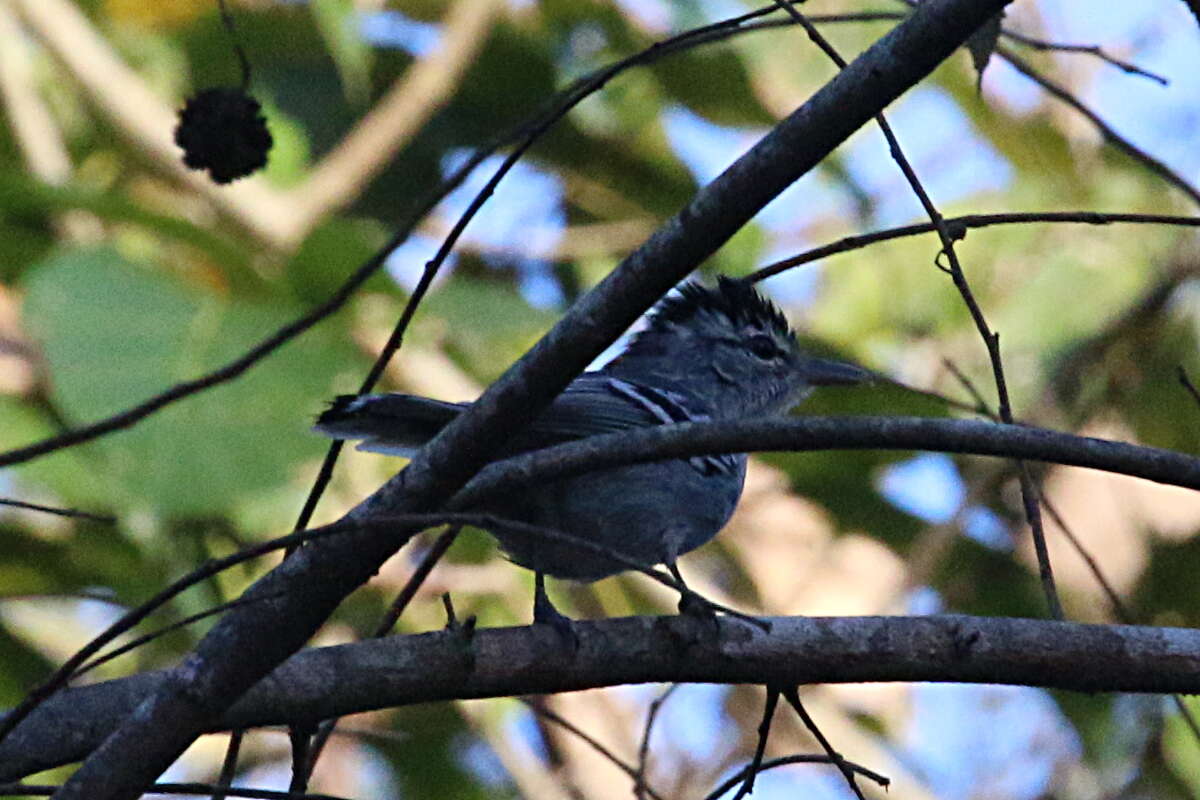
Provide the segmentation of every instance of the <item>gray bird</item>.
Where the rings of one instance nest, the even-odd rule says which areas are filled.
[[[497,455],[497,459],[580,438],[665,423],[762,417],[783,414],[817,386],[858,384],[871,377],[859,367],[805,355],[781,312],[745,282],[721,278],[713,289],[691,281],[656,306],[645,329],[635,335],[623,353],[598,371],[583,373]],[[590,540],[647,566],[664,563],[678,579],[677,558],[711,540],[730,518],[743,488],[747,455],[729,454],[632,465],[579,475],[532,488],[479,510]],[[402,394],[339,397],[318,419],[315,430],[332,438],[362,440],[357,449],[409,457],[468,406]],[[591,582],[625,570],[625,565],[591,551],[499,528],[492,531],[513,561],[536,572],[535,620],[558,625],[565,619],[550,605],[544,589],[544,576]]]

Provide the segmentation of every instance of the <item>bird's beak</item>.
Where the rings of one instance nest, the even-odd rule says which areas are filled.
[[[813,386],[842,386],[855,385],[872,381],[875,377],[873,373],[860,367],[845,362],[816,358],[807,358],[802,369],[807,383]]]

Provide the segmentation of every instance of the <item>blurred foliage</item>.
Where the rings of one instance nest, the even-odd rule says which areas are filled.
[[[342,210],[322,215],[286,245],[256,234],[246,212],[186,185],[127,129],[125,113],[107,111],[32,30],[21,30],[21,74],[45,117],[9,109],[0,130],[0,448],[15,448],[107,416],[228,362],[329,296],[390,237],[463,153],[528,119],[571,81],[711,17],[708,3],[644,4],[550,0],[500,5],[479,51],[431,116]],[[229,383],[172,405],[132,428],[0,473],[0,495],[116,515],[114,527],[0,507],[0,703],[10,704],[106,622],[206,559],[290,530],[326,445],[307,430],[327,397],[356,387],[393,326],[413,281],[463,203],[448,203],[337,313]],[[688,136],[714,136],[730,149],[706,154],[720,165],[834,74],[800,31],[776,28],[694,48],[618,76],[541,137],[525,161],[553,179],[562,197],[492,200],[432,290],[383,386],[462,399],[497,377],[554,323],[568,299],[595,283],[634,246],[620,226],[652,229],[687,202],[701,180],[690,168]],[[1014,225],[972,231],[959,248],[971,283],[1002,343],[1016,415],[1032,422],[1199,452],[1200,407],[1178,384],[1177,367],[1200,380],[1196,246],[1191,234],[1167,227]],[[696,587],[765,613],[904,613],[923,590],[944,610],[987,615],[1044,616],[1010,466],[980,459],[953,459],[966,499],[943,519],[913,514],[883,490],[883,476],[915,454],[860,451],[770,454],[748,505],[798,529],[750,548],[746,522],[683,563]],[[452,8],[446,0],[231,1],[277,147],[260,178],[287,217],[317,168],[420,56],[361,36],[363,17],[430,37]],[[1193,210],[1130,159],[1102,146],[1049,99],[1024,106],[989,88],[1001,60],[993,54],[981,95],[970,56],[960,52],[917,92],[951,107],[962,128],[945,142],[937,119],[900,130],[921,175],[940,181],[943,160],[971,151],[1004,166],[1000,182],[959,176],[943,213],[1073,209],[1189,213]],[[936,239],[926,234],[845,253],[767,283],[820,354],[853,359],[910,384],[972,402],[962,378],[994,404],[990,365],[963,303],[935,262]],[[412,707],[370,716],[373,733],[334,739],[314,789],[358,796],[469,797],[543,796],[541,779],[571,787],[562,796],[607,797],[626,777],[588,778],[605,767],[563,731],[540,727],[511,703]],[[1172,708],[1058,694],[1059,727],[1079,742],[1054,762],[1045,797],[1182,796],[1196,792],[1200,745]],[[810,178],[820,191],[746,227],[702,269],[742,275],[770,260],[897,221],[896,208],[916,208],[874,133],[858,136]],[[114,53],[170,108],[195,89],[238,82],[239,68],[213,0],[81,0],[76,4]],[[1200,610],[1191,577],[1200,569],[1200,506],[1182,500],[1138,506],[1130,498],[1128,515],[1102,539],[1080,530],[1100,564],[1117,572],[1140,622],[1195,626]],[[494,625],[527,620],[529,580],[477,534],[464,536],[399,626],[407,632],[444,624],[432,591],[453,590],[459,610]],[[714,717],[697,708],[654,741],[651,779],[665,796],[695,796],[748,755],[758,709],[733,705]],[[840,694],[822,713],[843,713],[864,741],[886,742],[897,762],[867,765],[897,777],[896,798],[934,796],[906,763],[904,686],[887,693]],[[617,740],[634,759],[648,694],[622,691],[557,698],[581,726]],[[817,393],[799,413],[964,415],[938,400],[885,385]],[[669,612],[675,602],[639,577],[622,576],[588,588],[551,586],[557,600],[581,614]],[[402,555],[330,621],[330,642],[371,631],[412,562]],[[398,469],[396,460],[347,452],[318,516],[333,519]],[[210,579],[153,615],[148,630],[232,598],[273,563],[267,559]],[[104,668],[105,676],[174,662],[212,622],[163,638]],[[1097,62],[1033,53],[1032,62],[1081,91]],[[871,44],[889,23],[825,26],[834,43],[849,55]],[[1068,603],[1108,622],[1094,580],[1063,581]],[[249,739],[247,764],[286,764],[287,757],[266,735]],[[971,530],[967,511],[987,510],[1000,528],[1000,541]],[[194,775],[210,780],[221,760],[218,752],[188,756]],[[36,144],[61,153],[62,170],[30,157]],[[827,0],[814,13],[862,11],[858,2]],[[524,203],[556,206],[557,220],[531,219]],[[1037,30],[1037,4],[1005,22]],[[547,247],[530,232],[567,221]],[[953,487],[926,483],[909,493],[953,494]],[[694,121],[682,134],[668,127],[668,115]],[[502,237],[488,213],[511,220]],[[976,797],[990,784],[979,765]]]

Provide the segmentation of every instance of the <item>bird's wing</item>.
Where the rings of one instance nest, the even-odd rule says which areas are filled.
[[[677,393],[598,372],[583,374],[567,388],[545,412],[529,426],[506,455],[532,450],[575,439],[661,424],[702,421],[710,419],[709,415]],[[705,475],[721,472],[736,473],[741,465],[737,456],[728,455],[690,457],[688,464]]]
[[[659,424],[704,420],[708,415],[688,406],[683,397],[675,393],[595,372],[583,374],[569,385],[544,412],[501,450],[501,457],[534,450],[577,439]],[[409,457],[468,406],[404,394],[341,396],[318,418],[315,430],[333,438],[362,440],[357,449]],[[706,473],[736,465],[727,456],[691,458],[692,465]]]

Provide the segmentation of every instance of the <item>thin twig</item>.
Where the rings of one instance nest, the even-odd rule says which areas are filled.
[[[462,525],[451,525],[437,539],[391,604],[389,610],[370,638],[380,638],[389,634],[393,627],[439,560],[444,556],[461,531]],[[305,768],[310,776],[315,767],[316,763],[339,722],[339,718],[331,718],[321,722],[312,740],[309,751],[309,757]]]
[[[951,359],[943,357],[942,363],[974,400],[979,413],[993,419],[997,418],[976,386],[958,367]]]
[[[828,755],[810,755],[800,754],[771,759],[763,762],[758,769],[759,773],[783,766],[797,764],[830,764],[834,762]],[[705,800],[718,800],[724,794],[742,782],[750,769],[749,764],[730,777],[705,797]],[[842,763],[851,770],[885,788],[889,786],[891,782],[889,778],[874,771],[850,761],[843,760]]]
[[[744,771],[745,779],[733,800],[740,800],[753,792],[755,781],[758,773],[761,769],[772,721],[778,702],[780,691],[772,686],[765,686],[766,693],[763,712],[757,731],[757,738],[755,750],[751,762]]]
[[[73,509],[49,506],[8,498],[0,498],[0,505],[37,511],[70,518],[78,518],[108,524],[114,524],[118,521],[114,515],[100,514]]]
[[[436,565],[452,545],[462,529],[462,525],[451,525],[436,540],[394,600],[387,613],[372,635],[376,638],[388,635],[399,618]]]
[[[943,219],[954,240],[964,238],[966,230],[1008,224],[1055,223],[1101,225],[1120,223],[1177,225],[1187,227],[1200,227],[1200,217],[1171,215],[1110,213],[1078,211],[1074,212],[1017,212],[993,214],[967,215]],[[849,236],[760,268],[749,275],[745,280],[757,282],[778,274],[788,269],[834,255],[862,248],[868,245],[904,237],[937,232],[937,227],[932,221],[890,228],[865,234]]]
[[[1132,64],[1109,54],[1099,46],[1061,43],[1046,41],[1005,28],[1001,35],[1014,42],[1041,51],[1077,53],[1091,55],[1127,73],[1147,78],[1165,86],[1169,85],[1169,80],[1165,77]]]
[[[645,777],[648,765],[649,745],[652,731],[658,715],[662,707],[681,684],[675,683],[670,686],[661,694],[650,703],[643,732],[638,751],[638,760],[634,791],[637,800],[645,800]]]
[[[174,622],[138,637],[117,648],[110,651],[79,667],[71,677],[76,678],[122,655],[174,631],[240,606],[272,599],[270,595],[257,598],[239,598],[207,609]]]
[[[45,681],[26,695],[22,702],[0,720],[0,741],[45,699],[65,685],[81,666],[104,646],[132,628],[171,599],[197,583],[230,567],[273,551],[317,538],[349,532],[365,526],[387,526],[395,523],[382,520],[377,523],[365,521],[343,521],[319,528],[295,533],[251,546],[229,556],[211,560],[165,587],[144,603],[128,612],[72,655]],[[431,520],[444,519],[444,515],[415,515]]]
[[[314,793],[295,794],[290,792],[269,790],[246,787],[228,787],[223,790],[225,797],[235,797],[250,798],[257,800],[348,800],[334,795]],[[209,795],[219,788],[211,784],[195,783],[155,783],[141,790],[146,795]],[[55,785],[11,783],[0,784],[0,796],[51,796],[62,787]]]
[[[580,729],[568,720],[545,706],[532,702],[527,698],[521,698],[522,702],[535,714],[559,726],[579,738],[607,760],[635,781],[635,785],[640,787],[655,800],[664,800],[661,796],[650,787],[640,780],[637,769],[623,760],[595,738]]]
[[[855,778],[855,772],[849,766],[845,760],[832,746],[803,705],[799,697],[797,687],[785,687],[779,690],[798,714],[809,731],[817,740],[831,761],[841,772],[850,788],[859,800],[866,800]]]
[[[994,52],[1001,57],[1017,70],[1054,97],[1070,106],[1090,121],[1108,143],[1126,154],[1169,183],[1175,186],[1189,196],[1195,203],[1200,204],[1200,192],[1186,180],[1160,160],[1141,149],[1119,134],[1098,115],[1066,89],[1042,75],[1029,63],[1008,48],[998,44]],[[901,0],[911,8],[916,8],[916,0]]]
[[[223,24],[240,65],[241,77],[241,87],[244,91],[249,87],[251,80],[251,66],[246,53],[238,37],[233,16],[226,4],[226,0],[217,0],[220,16]]]
[[[1076,553],[1081,558],[1107,598],[1116,618],[1124,624],[1136,624],[1136,620],[1110,582],[1098,562],[1040,487],[1036,487],[1040,502]],[[972,381],[949,359],[942,359],[945,365],[980,405],[984,413],[995,418]],[[1178,694],[1172,694],[1173,701],[1196,741],[1200,743],[1200,724]],[[1179,372],[1181,380],[1200,404],[1200,395],[1191,384],[1181,366]]]
[[[1022,74],[1040,86],[1049,94],[1068,105],[1089,120],[1107,142],[1189,196],[1194,203],[1200,205],[1200,191],[1162,161],[1136,146],[1119,134],[1095,112],[1088,107],[1068,90],[1042,75],[1027,62],[1008,48],[998,46],[995,52]]]
[[[1167,78],[1111,55],[1100,46],[1064,43],[1042,40],[1004,27],[1001,31],[1001,36],[1021,45],[1042,51],[1074,53],[1092,56],[1127,73],[1147,78],[1165,86],[1170,84]],[[908,15],[904,12],[860,12],[840,14],[815,14],[805,15],[815,25],[848,23],[863,23],[902,20]],[[795,24],[794,20],[771,20],[744,26],[742,30],[772,29]]]
[[[1200,406],[1200,392],[1192,382],[1183,366],[1179,365],[1177,368],[1177,373],[1178,379],[1182,386],[1186,389],[1196,402]]]

